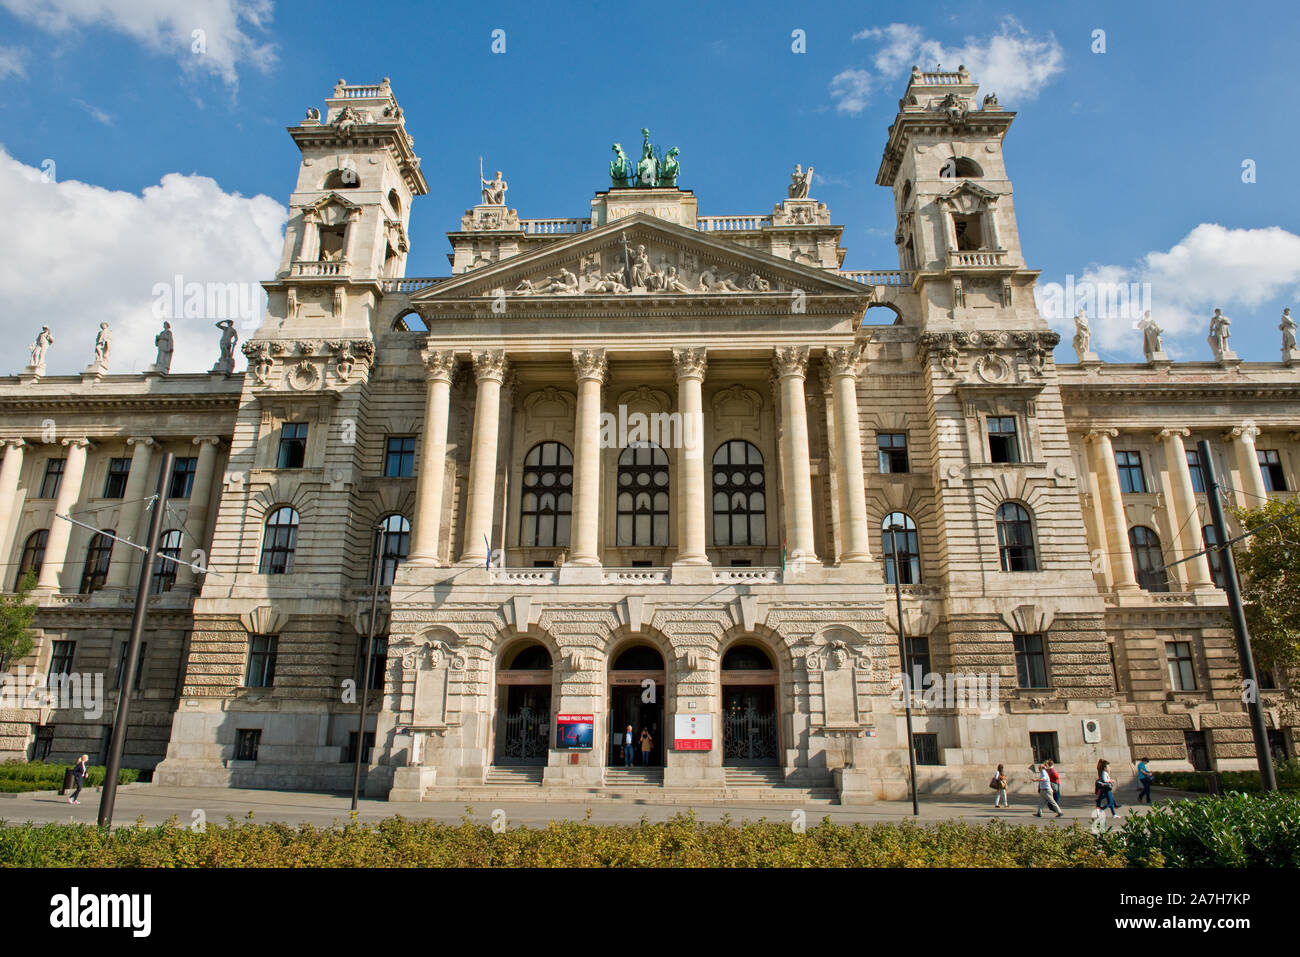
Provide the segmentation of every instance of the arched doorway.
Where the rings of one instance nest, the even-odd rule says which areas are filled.
[[[662,654],[651,645],[637,644],[626,647],[616,654],[609,668],[609,695],[610,729],[607,763],[611,767],[625,767],[624,735],[628,726],[632,726],[634,766],[662,767],[664,751],[664,698],[666,686],[666,670]],[[643,730],[649,732],[653,744],[648,756],[641,749],[640,738]]]
[[[526,642],[507,649],[500,659],[497,678],[497,707],[494,764],[524,766],[546,764],[549,750],[552,679],[552,659],[546,648],[538,642]]]
[[[778,674],[772,659],[765,649],[753,643],[741,643],[732,646],[724,655],[721,664],[723,765],[734,767],[779,766],[779,736],[776,700]]]

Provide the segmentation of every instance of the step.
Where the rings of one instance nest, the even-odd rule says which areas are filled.
[[[631,768],[607,767],[604,773],[604,782],[607,787],[657,787],[662,785],[664,774],[663,768]]]
[[[484,778],[484,784],[494,786],[540,786],[543,780],[544,766],[493,766],[488,769]]]

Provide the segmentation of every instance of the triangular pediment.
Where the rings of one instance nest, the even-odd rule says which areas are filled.
[[[965,181],[947,193],[939,197],[939,202],[949,209],[961,213],[973,212],[991,205],[997,201],[998,194],[976,183],[969,181]]]
[[[412,303],[495,297],[544,298],[567,297],[584,300],[606,297],[624,299],[643,297],[789,296],[797,291],[806,296],[871,297],[871,288],[821,269],[786,260],[736,242],[642,214],[635,214],[532,252],[466,272],[411,296]]]

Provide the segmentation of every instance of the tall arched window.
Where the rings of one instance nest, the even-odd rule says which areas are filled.
[[[715,546],[761,546],[766,544],[766,508],[764,467],[762,454],[754,444],[741,440],[730,440],[719,446],[713,457],[713,513]]]
[[[1130,546],[1138,584],[1144,589],[1150,592],[1169,592],[1167,571],[1165,571],[1160,539],[1155,531],[1145,526],[1135,526],[1129,529]]]
[[[299,520],[299,515],[293,508],[285,506],[274,510],[266,521],[259,570],[259,574],[284,574],[292,572]]]
[[[383,560],[381,577],[378,584],[382,587],[389,586],[393,583],[397,566],[406,559],[409,549],[411,526],[410,521],[400,514],[392,514],[385,518],[375,532],[370,570],[369,582],[374,582],[375,564],[379,556],[381,529],[383,541]]]
[[[525,456],[522,483],[520,535],[520,547],[563,547],[569,544],[572,505],[573,459],[570,450],[559,442],[547,441],[534,446]]]
[[[163,533],[159,542],[159,550],[151,580],[151,594],[157,595],[171,590],[175,583],[176,575],[182,540],[181,530],[170,530]]]
[[[24,578],[29,571],[36,575],[40,573],[43,563],[48,536],[48,529],[40,529],[30,534],[25,543],[14,587],[14,592],[18,590]]]
[[[918,584],[921,580],[921,570],[917,529],[914,520],[904,512],[892,512],[882,520],[882,554],[884,558],[886,584],[894,584],[896,567],[901,570],[900,584]],[[894,555],[895,542],[898,550],[897,560]],[[891,534],[894,527],[898,529]]]
[[[669,508],[669,464],[667,456],[659,446],[652,443],[638,443],[624,449],[620,454],[617,471],[617,546],[666,546],[668,542]]]
[[[1001,567],[1003,571],[1037,571],[1032,523],[1029,512],[1017,503],[1007,502],[998,507],[996,514],[996,523]]]
[[[113,544],[111,529],[108,534],[98,533],[92,539],[89,545],[79,592],[83,594],[91,594],[104,586],[109,569]]]

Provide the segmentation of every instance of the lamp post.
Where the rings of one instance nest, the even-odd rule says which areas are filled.
[[[902,530],[905,534],[907,530],[892,521],[889,528],[891,557],[893,562],[900,660],[905,713],[913,815],[919,817],[919,809],[916,779],[916,765],[911,706],[912,691],[907,672],[907,661],[901,593],[901,576],[896,537],[896,532]]]
[[[354,776],[352,792],[351,810],[356,812],[358,804],[359,784],[362,759],[365,749],[364,741],[365,727],[368,709],[368,695],[377,613],[377,599],[380,582],[383,577],[385,560],[387,526],[386,521],[377,526],[378,538],[375,568],[372,585],[371,605],[368,626],[368,635],[362,669],[362,693],[354,761]]]

